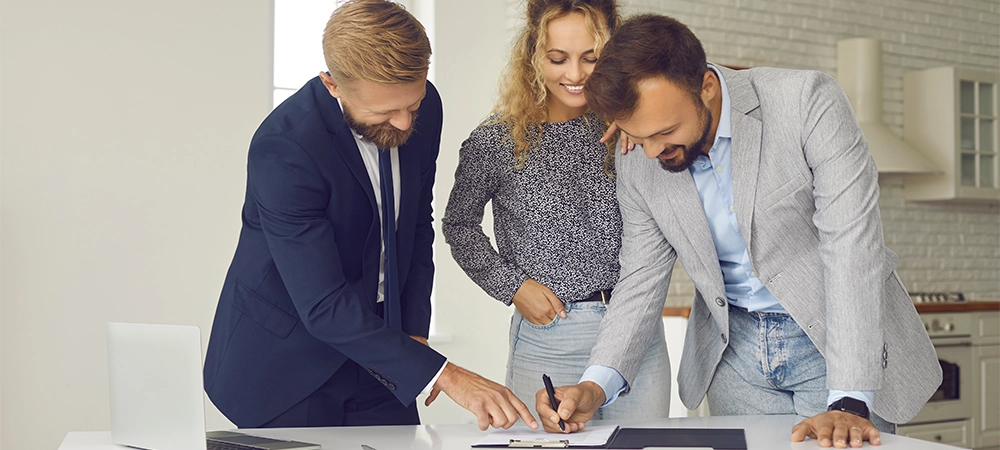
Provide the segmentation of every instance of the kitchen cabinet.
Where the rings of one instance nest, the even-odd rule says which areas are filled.
[[[1000,449],[1000,314],[992,313],[979,313],[976,321],[977,325],[975,332],[979,335],[973,339],[973,366],[978,372],[975,377],[978,381],[977,386],[979,402],[973,416],[973,422],[976,428],[974,435],[974,448],[979,449]]]
[[[1000,201],[1000,185],[998,181],[998,127],[998,92],[1000,88],[1000,73],[955,67],[938,67],[904,74],[904,140],[922,153],[944,172],[939,175],[909,175],[905,178],[904,195],[907,200],[947,200]]]

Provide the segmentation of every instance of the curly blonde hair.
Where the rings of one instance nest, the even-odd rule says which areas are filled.
[[[520,169],[524,167],[529,149],[536,147],[541,143],[542,124],[548,121],[546,101],[548,95],[542,70],[542,61],[546,53],[548,24],[553,20],[571,13],[582,13],[588,30],[595,38],[595,56],[599,57],[602,48],[621,21],[615,0],[527,0],[526,23],[515,41],[510,60],[500,85],[499,99],[494,109],[494,121],[508,126],[514,145],[515,168]],[[614,140],[610,140],[609,148],[610,160],[613,161]]]

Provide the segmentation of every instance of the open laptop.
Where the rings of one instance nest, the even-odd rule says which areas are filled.
[[[151,450],[210,450],[217,449],[259,450],[308,450],[321,449],[320,445],[300,442],[279,440],[226,431],[206,433],[203,390],[201,340],[199,327],[191,326],[117,323],[111,322],[107,327],[108,359],[112,437],[115,444]]]

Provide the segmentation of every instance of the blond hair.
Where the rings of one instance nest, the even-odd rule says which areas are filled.
[[[402,5],[386,0],[351,0],[338,7],[333,13],[324,31],[323,42],[324,55],[329,72],[334,79],[341,83],[359,79],[380,83],[393,84],[418,81],[426,76],[432,48],[423,27]]]
[[[501,82],[498,102],[493,111],[496,115],[494,121],[505,124],[510,128],[514,146],[515,168],[519,169],[524,167],[529,149],[537,147],[541,143],[542,123],[549,121],[546,105],[547,93],[542,68],[542,61],[546,53],[548,24],[553,20],[571,13],[583,13],[588,31],[593,35],[595,42],[595,56],[599,58],[601,50],[620,21],[615,0],[528,0],[526,9],[527,23],[518,35],[511,53],[510,61]]]

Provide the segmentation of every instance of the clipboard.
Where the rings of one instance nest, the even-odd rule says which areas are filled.
[[[604,444],[575,444],[568,438],[573,435],[554,435],[530,439],[510,439],[507,444],[471,445],[475,448],[491,447],[496,448],[589,448],[612,449],[641,449],[647,447],[710,447],[716,450],[746,450],[747,446],[744,429],[728,428],[617,428]]]

